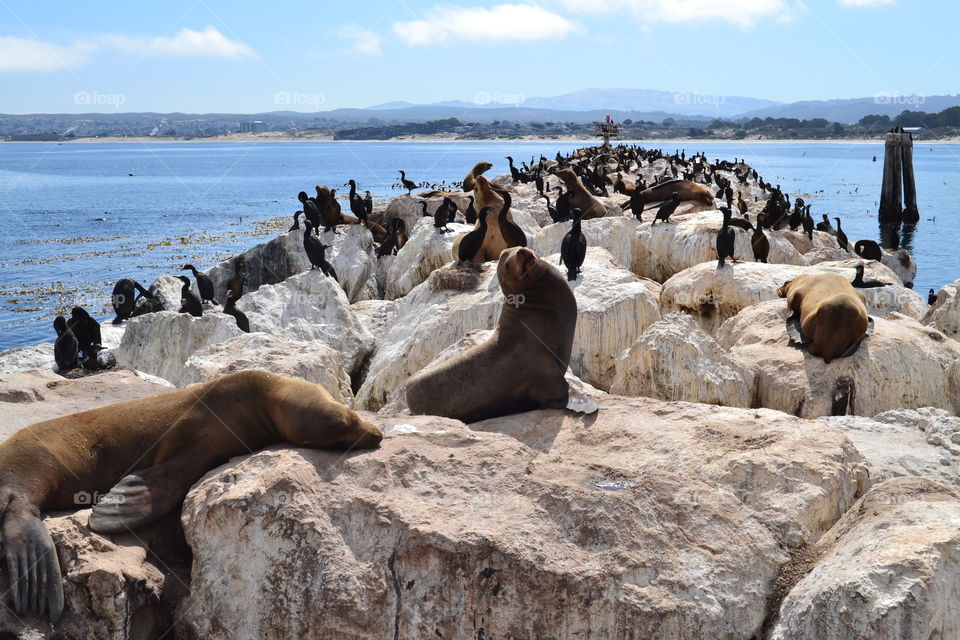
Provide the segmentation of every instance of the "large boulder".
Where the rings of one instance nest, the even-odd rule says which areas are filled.
[[[820,420],[847,436],[855,446],[869,461],[873,469],[873,476],[879,480],[903,476],[921,476],[960,486],[960,418],[942,409],[926,407],[919,409],[894,409],[870,418],[858,416],[825,417]]]
[[[960,340],[960,294],[960,279],[953,283],[945,286],[939,291],[936,301],[930,308],[924,319],[924,323],[937,329],[955,340]]]
[[[190,491],[181,516],[194,559],[190,594],[180,626],[207,640],[272,636],[290,638],[363,637],[379,638],[632,637],[737,640],[760,633],[776,567],[786,559],[774,536],[733,494],[683,476],[653,468],[638,472],[605,464],[587,467],[573,455],[552,459],[506,435],[471,431],[457,421],[422,416],[378,419],[387,436],[378,451],[348,453],[282,449],[262,452],[212,473]]]
[[[687,314],[674,312],[646,328],[633,345],[621,353],[616,362],[615,373],[610,389],[613,394],[631,396],[644,396],[666,400],[677,400],[749,408],[753,399],[754,376],[752,371],[737,362]]]
[[[179,386],[187,382],[184,365],[190,356],[203,347],[229,339],[242,333],[232,316],[219,313],[208,313],[198,318],[189,314],[170,311],[162,311],[132,318],[128,324],[120,345],[113,351],[118,365],[132,368],[161,378]]]
[[[44,524],[56,545],[64,583],[64,614],[55,626],[35,616],[19,617],[7,606],[0,607],[0,637],[30,640],[115,640],[160,638],[173,626],[174,620],[164,596],[172,588],[167,584],[180,578],[162,573],[148,555],[151,546],[135,533],[116,534],[106,537],[91,532],[88,527],[89,509],[70,515],[44,518]],[[0,588],[4,594],[10,593],[5,561],[0,566]]]
[[[600,473],[632,473],[660,469],[731,493],[757,514],[784,545],[797,548],[814,541],[827,531],[870,485],[868,462],[842,434],[819,422],[799,419],[776,411],[722,407],[704,404],[667,402],[645,398],[627,398],[605,395],[594,396],[600,408],[596,414],[586,416],[568,411],[544,410],[472,423],[471,429],[507,434],[553,459],[586,466]]]
[[[397,302],[392,300],[377,300],[360,301],[352,304],[351,309],[367,331],[376,338],[383,334],[392,321],[396,310]]]
[[[161,381],[144,379],[141,375],[129,370],[117,369],[71,379],[65,378],[48,370],[36,370],[0,375],[0,413],[5,418],[0,424],[0,441],[8,437],[17,430],[34,423],[81,411],[92,409],[116,402],[139,398],[167,391],[172,387]]]
[[[960,637],[960,490],[923,478],[897,478],[875,486],[856,504],[812,550],[812,567],[790,590],[780,608],[778,621],[771,635],[772,640],[860,640],[943,639]]]
[[[350,407],[353,399],[349,378],[343,368],[339,354],[322,340],[305,341],[285,336],[278,336],[260,333],[245,333],[228,340],[207,346],[193,353],[186,362],[184,374],[181,380],[183,385],[203,382],[219,376],[243,370],[262,370],[308,381],[323,387],[338,401]]]
[[[339,225],[336,232],[320,233],[319,241],[332,248],[327,249],[326,257],[336,271],[340,283],[350,301],[364,300],[378,297],[376,282],[377,265],[372,236],[369,230],[359,225]],[[277,284],[312,267],[303,249],[303,230],[285,233],[265,243],[260,244],[241,254],[246,262],[243,270],[245,294],[253,292],[267,284]],[[228,280],[233,277],[235,256],[218,264],[206,272],[213,282],[219,302],[223,302]]]
[[[831,416],[838,383],[849,382],[852,388],[848,410],[850,414],[872,416],[884,411],[901,408],[938,407],[953,411],[960,409],[960,366],[954,366],[960,356],[960,346],[939,332],[901,314],[893,313],[884,318],[874,318],[874,330],[851,356],[826,364],[823,360],[789,344],[785,321],[789,313],[785,299],[760,303],[747,308],[723,324],[718,331],[718,341],[743,365],[754,371],[756,384],[753,405],[776,409],[802,417]]]
[[[882,263],[893,271],[907,287],[912,288],[916,276],[917,268],[917,264],[909,252],[903,249],[894,250],[882,249]]]
[[[843,262],[821,263],[809,266],[758,263],[754,262],[730,263],[719,269],[716,262],[706,262],[686,269],[668,279],[663,286],[661,305],[663,312],[681,311],[691,314],[708,332],[715,333],[721,324],[747,307],[765,301],[778,299],[777,291],[785,282],[803,274],[836,273],[853,280],[856,266],[861,260],[848,260]],[[865,266],[865,278],[873,278],[892,283],[888,286],[860,290],[866,298],[868,314],[879,316],[885,316],[895,311],[919,319],[926,312],[926,303],[917,293],[902,286],[894,273],[876,261],[866,261]]]
[[[153,297],[140,296],[136,301],[133,315],[137,316],[160,311],[178,311],[181,307],[181,293],[183,284],[175,275],[162,274],[150,285],[149,290]],[[191,282],[191,289],[196,293],[196,282]]]
[[[373,337],[364,328],[351,309],[347,296],[335,280],[326,276],[319,270],[311,270],[289,278],[281,283],[262,286],[252,294],[245,294],[236,306],[248,316],[251,332],[261,332],[287,336],[300,340],[321,340],[340,353],[344,368],[350,376],[359,370],[373,346]],[[231,316],[222,316],[231,320]]]

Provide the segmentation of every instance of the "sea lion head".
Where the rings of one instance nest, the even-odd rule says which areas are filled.
[[[506,295],[517,294],[525,292],[545,274],[546,266],[540,258],[530,249],[526,247],[513,247],[503,251],[500,255],[497,267],[497,276],[502,292]]]
[[[472,172],[476,177],[493,167],[492,163],[485,161],[481,161],[474,166]]]
[[[576,173],[571,169],[563,169],[555,173],[565,184],[569,188],[577,184],[578,180]]]

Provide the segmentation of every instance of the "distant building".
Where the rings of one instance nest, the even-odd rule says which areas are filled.
[[[240,122],[240,132],[245,133],[257,133],[267,131],[266,124],[261,120],[253,120],[251,121],[244,121]]]

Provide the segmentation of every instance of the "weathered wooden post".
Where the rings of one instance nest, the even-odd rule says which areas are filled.
[[[912,151],[913,143],[911,134],[903,131],[900,126],[886,134],[884,165],[879,214],[881,221],[899,223],[903,221],[912,224],[919,220],[914,173],[912,163]],[[904,197],[907,201],[904,209]]]
[[[915,182],[912,160],[913,141],[910,133],[900,134],[907,137],[901,140],[902,171],[903,173],[903,189],[905,204],[902,216],[905,223],[910,224],[914,224],[919,221],[919,215]]]

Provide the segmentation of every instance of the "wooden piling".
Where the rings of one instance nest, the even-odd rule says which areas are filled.
[[[900,135],[907,136],[906,140],[901,141],[902,169],[904,201],[905,206],[902,215],[904,222],[908,224],[914,224],[919,221],[919,215],[915,182],[912,160],[912,153],[913,147],[912,136],[909,133]]]
[[[912,224],[919,220],[916,196],[916,191],[912,159],[912,151],[913,143],[911,135],[901,130],[894,130],[886,134],[883,179],[880,202],[879,215],[881,221],[898,223],[905,221]],[[906,201],[906,208],[904,208],[904,197]]]

